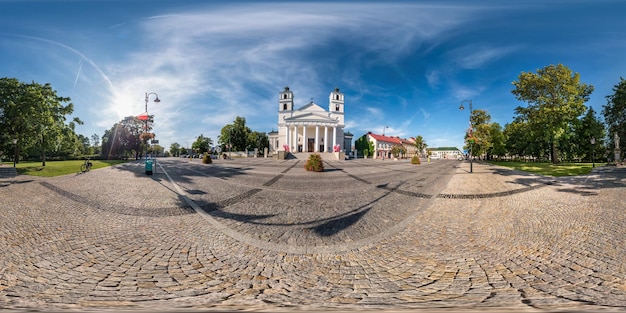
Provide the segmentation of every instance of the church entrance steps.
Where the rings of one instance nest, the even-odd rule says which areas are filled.
[[[330,152],[320,152],[319,155],[321,156],[322,160],[329,161],[337,161],[337,158],[336,158],[334,153]],[[307,160],[311,154],[314,154],[314,152],[301,152],[297,153],[291,153],[296,159],[303,160]]]

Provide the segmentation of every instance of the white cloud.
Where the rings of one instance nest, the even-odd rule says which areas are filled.
[[[436,70],[431,70],[425,74],[428,84],[431,89],[437,89],[440,82],[440,71]]]
[[[370,107],[366,107],[365,110],[371,115],[375,117],[381,117],[383,114],[382,110],[381,110],[378,108]]]
[[[164,145],[203,133],[216,141],[221,127],[233,121],[235,116],[245,116],[254,130],[269,131],[268,125],[275,125],[277,93],[288,84],[296,95],[296,107],[304,105],[312,97],[316,103],[325,106],[328,93],[335,87],[352,91],[359,96],[345,106],[362,107],[371,117],[383,118],[384,111],[367,102],[374,96],[383,95],[389,91],[378,85],[366,83],[360,76],[371,66],[397,66],[393,63],[409,54],[426,42],[441,40],[446,32],[463,22],[468,9],[462,7],[405,3],[303,3],[250,3],[245,6],[229,5],[198,7],[191,11],[174,11],[116,24],[109,29],[118,34],[137,35],[129,40],[133,44],[111,40],[115,45],[98,61],[105,65],[98,65],[84,54],[64,44],[51,42],[77,53],[85,62],[74,77],[77,93],[82,85],[76,81],[90,82],[90,89],[75,98],[97,115],[91,123],[105,130],[126,116],[144,112],[146,91],[159,94],[160,103],[148,102],[148,111],[155,116],[155,131]],[[432,71],[428,81],[437,84],[439,72]],[[99,80],[104,82],[97,92],[92,91]],[[99,105],[92,105],[97,95]]]
[[[265,4],[231,7],[192,12],[183,12],[147,19],[142,22],[141,28],[146,34],[141,46],[149,48],[133,54],[121,68],[119,84],[125,85],[124,98],[128,98],[139,90],[158,90],[164,100],[158,110],[166,112],[174,111],[185,115],[187,111],[199,109],[192,105],[181,104],[198,102],[200,95],[208,95],[215,103],[206,103],[200,120],[207,125],[216,126],[230,123],[235,115],[256,116],[275,111],[274,96],[285,85],[289,85],[296,94],[296,106],[302,106],[313,96],[315,102],[323,106],[328,92],[334,87],[323,83],[333,66],[323,63],[325,58],[333,59],[337,56],[316,55],[320,60],[311,55],[320,49],[333,48],[337,42],[344,42],[339,47],[350,50],[336,52],[347,54],[356,62],[353,66],[362,66],[357,62],[373,62],[364,56],[382,53],[387,61],[406,53],[415,43],[435,36],[452,25],[451,20],[443,24],[431,11],[417,10],[419,6],[370,4],[356,6],[352,4],[333,4],[317,5],[308,4]],[[383,112],[370,106],[366,111],[379,116]],[[173,129],[178,125],[162,126]],[[162,48],[153,49],[153,43]]]
[[[463,47],[450,51],[450,56],[459,67],[463,69],[476,69],[484,66],[488,63],[495,61],[517,50],[519,48],[510,46],[506,47],[491,47],[488,45],[478,45],[477,44]]]

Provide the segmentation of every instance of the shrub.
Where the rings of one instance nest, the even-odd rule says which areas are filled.
[[[212,163],[212,159],[210,154],[206,153],[203,156],[202,163],[206,164],[210,164]]]
[[[307,171],[311,171],[320,172],[324,171],[323,164],[321,157],[319,154],[311,154],[306,162],[304,167]]]
[[[418,156],[413,156],[411,160],[411,163],[414,164],[419,164],[417,165],[421,164],[421,162]]]

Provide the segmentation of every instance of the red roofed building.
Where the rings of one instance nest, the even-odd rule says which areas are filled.
[[[420,156],[419,155],[417,149],[415,145],[415,138],[412,137],[407,139],[399,138],[402,143],[403,147],[404,147],[406,152],[404,156],[405,157],[410,158],[416,155]]]
[[[358,147],[358,153],[362,155],[365,149],[369,149],[358,142],[369,142],[373,148],[373,151],[369,151],[373,156],[374,158],[379,159],[392,158],[393,156],[392,152],[394,147],[398,146],[402,147],[404,152],[398,157],[403,158],[411,158],[416,155],[420,156],[424,152],[419,153],[415,144],[415,139],[411,137],[408,139],[395,136],[388,136],[376,134],[370,132],[360,137],[357,141]]]
[[[387,136],[375,134],[368,132],[369,141],[373,142],[374,146],[374,158],[378,158],[383,159],[392,157],[391,152],[393,146],[398,145],[402,145],[401,140],[397,137]]]

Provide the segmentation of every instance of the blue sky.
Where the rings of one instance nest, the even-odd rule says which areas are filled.
[[[145,92],[158,93],[161,103],[148,103],[148,111],[155,116],[154,133],[167,150],[173,141],[187,147],[202,133],[216,142],[221,128],[239,116],[245,117],[251,130],[267,132],[277,129],[278,94],[287,85],[294,92],[296,107],[303,106],[311,100],[327,108],[329,93],[336,87],[345,93],[346,129],[357,137],[369,131],[391,135],[406,137],[422,135],[431,147],[462,146],[470,112],[457,109],[463,100],[472,100],[473,108],[487,110],[502,127],[513,119],[515,107],[521,105],[511,93],[512,83],[522,71],[533,72],[548,65],[561,63],[580,73],[582,82],[594,85],[595,89],[588,104],[599,112],[621,76],[626,76],[626,1],[593,0],[585,1],[313,1],[196,1],[182,0],[68,1],[0,0],[0,77],[15,77],[24,82],[50,83],[60,96],[71,97],[76,116],[86,122],[76,130],[85,136],[100,135],[124,117],[144,112]]]

